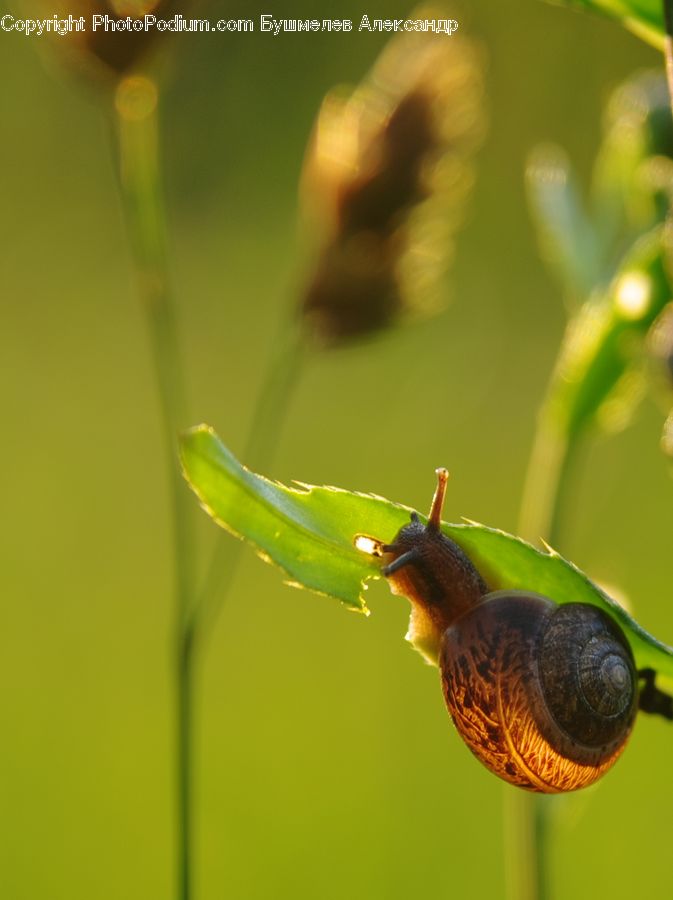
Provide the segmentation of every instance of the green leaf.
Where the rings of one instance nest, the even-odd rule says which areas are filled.
[[[355,548],[355,537],[364,534],[388,543],[409,519],[411,509],[373,495],[351,492],[336,488],[298,485],[290,487],[271,481],[244,468],[209,427],[201,425],[185,434],[181,442],[181,458],[185,476],[206,510],[221,526],[250,542],[263,558],[280,566],[293,584],[335,597],[351,607],[367,612],[362,595],[368,579],[381,577],[379,560]],[[673,679],[673,650],[649,635],[629,615],[574,566],[552,551],[546,553],[507,533],[473,523],[442,525],[443,531],[464,550],[491,589],[522,589],[546,595],[559,603],[582,602],[599,606],[620,623],[630,642],[639,668],[649,667]]]
[[[628,29],[641,38],[659,49],[663,49],[664,39],[663,7],[662,0],[551,0],[562,5],[582,8],[604,14],[619,21]]]

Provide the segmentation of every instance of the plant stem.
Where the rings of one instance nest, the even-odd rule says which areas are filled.
[[[540,893],[540,873],[542,869],[538,855],[535,828],[533,827],[532,804],[533,796],[519,789],[508,786],[504,795],[504,847],[507,896],[508,900],[535,900],[545,895]]]
[[[193,830],[192,803],[193,714],[194,708],[194,666],[195,660],[193,636],[193,629],[187,624],[177,635],[177,693],[176,700],[177,728],[177,761],[178,851],[178,866],[177,897],[181,900],[190,900],[192,893],[191,851]]]
[[[191,847],[191,749],[193,642],[189,616],[193,582],[192,511],[189,495],[177,465],[177,439],[180,428],[186,424],[185,397],[178,345],[174,300],[170,288],[165,214],[162,195],[158,152],[157,87],[146,77],[130,76],[119,81],[114,98],[114,120],[117,145],[122,203],[135,265],[139,295],[146,314],[157,383],[172,512],[175,609],[176,749],[178,840],[178,869],[177,898],[189,900],[191,893],[190,851]]]
[[[565,506],[574,469],[579,445],[577,438],[564,435],[552,418],[546,405],[541,411],[528,469],[522,504],[519,531],[522,536],[532,541],[544,538],[556,550],[562,539]],[[526,793],[508,788],[505,796],[506,856],[508,863],[508,883],[511,900],[550,900],[549,848],[552,834],[550,815],[555,798],[549,796]]]

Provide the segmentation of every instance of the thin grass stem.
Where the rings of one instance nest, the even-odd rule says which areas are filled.
[[[160,176],[158,128],[158,93],[154,82],[145,77],[130,76],[119,83],[114,96],[113,115],[122,205],[136,272],[138,291],[146,316],[156,378],[170,496],[174,575],[175,640],[174,651],[176,713],[177,863],[177,897],[181,900],[190,900],[192,893],[191,849],[192,839],[192,700],[193,643],[190,618],[193,578],[193,553],[192,504],[177,464],[177,440],[180,429],[186,425],[186,403],[178,341],[174,300],[170,286],[166,222]]]

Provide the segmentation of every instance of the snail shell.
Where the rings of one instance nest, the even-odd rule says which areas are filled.
[[[512,590],[488,592],[487,583],[462,549],[441,531],[441,510],[449,473],[438,468],[438,483],[426,525],[413,513],[409,524],[402,527],[390,544],[382,544],[383,572],[393,592],[407,597],[412,603],[410,634],[416,647],[439,664],[446,703],[457,729],[474,754],[494,773],[512,784],[534,791],[553,793],[574,790],[591,784],[613,765],[624,748],[640,706],[673,719],[673,699],[655,688],[653,670],[640,671],[646,683],[643,704],[631,648],[618,624],[599,607],[580,603],[561,604],[533,592]]]
[[[458,731],[480,761],[506,781],[530,790],[549,793],[568,791],[587,786],[601,776],[619,757],[633,726],[638,706],[638,681],[631,650],[618,625],[597,607],[573,603],[561,605],[537,594],[520,591],[501,591],[487,594],[444,631],[441,644],[440,665],[445,701]]]

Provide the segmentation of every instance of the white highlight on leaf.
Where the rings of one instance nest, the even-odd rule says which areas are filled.
[[[381,542],[365,535],[356,535],[354,542],[356,549],[370,556],[381,557]]]
[[[651,297],[651,279],[641,271],[633,271],[624,274],[617,284],[615,297],[617,310],[626,320],[638,320],[646,313],[650,305]]]

